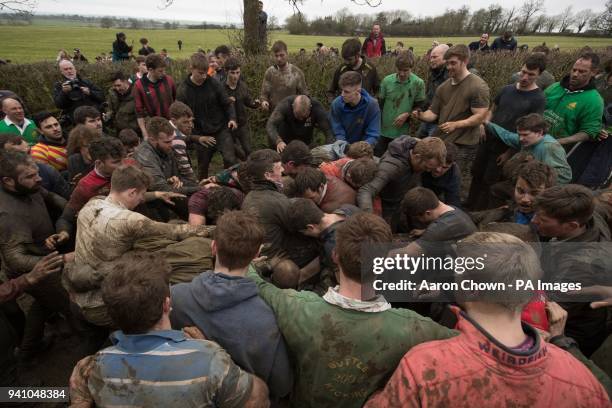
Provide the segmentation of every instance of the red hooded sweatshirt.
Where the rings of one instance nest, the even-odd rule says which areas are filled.
[[[536,340],[528,350],[519,351],[503,346],[457,308],[452,308],[459,320],[457,327],[461,334],[450,339],[425,343],[413,348],[405,355],[383,391],[370,398],[364,407],[371,408],[394,407],[523,407],[537,408],[542,407],[610,407],[610,401],[603,387],[583,364],[568,353],[551,344],[544,343],[531,326],[523,325],[525,332]]]

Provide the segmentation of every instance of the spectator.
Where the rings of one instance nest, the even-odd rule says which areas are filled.
[[[170,107],[170,114],[171,118],[170,123],[174,129],[174,138],[172,141],[172,147],[177,162],[179,173],[182,177],[196,181],[187,150],[187,143],[191,137],[193,126],[193,113],[189,107],[180,101],[175,101]]]
[[[408,188],[411,176],[425,171],[430,172],[442,166],[446,161],[446,149],[445,144],[441,139],[434,137],[425,138],[421,140],[407,136],[402,136],[390,143],[389,148],[380,161],[378,170],[374,179],[360,188],[357,197],[358,207],[367,212],[372,212],[372,200],[382,192],[383,204],[383,218],[390,220],[399,207],[400,202]]]
[[[328,144],[334,140],[326,110],[318,100],[304,95],[298,95],[296,96],[289,96],[282,100],[276,107],[267,121],[266,128],[270,147],[276,149],[279,153],[283,151],[287,145],[293,140],[299,140],[310,146],[314,144],[313,136],[315,128],[319,129],[325,136],[325,143]]]
[[[260,47],[261,49],[265,49],[267,45],[267,18],[268,18],[267,14],[263,9],[263,2],[258,0],[258,13],[257,17],[258,25],[258,36]]]
[[[216,70],[215,77],[218,81],[222,83],[222,84],[226,82],[227,76],[227,69],[225,66],[226,61],[230,56],[230,52],[229,48],[225,45],[221,45],[214,50],[214,54],[216,58],[218,66],[218,69]]]
[[[547,133],[548,125],[542,116],[534,113],[519,118],[516,123],[517,133],[510,132],[495,124],[490,123],[486,126],[490,129],[490,134],[501,139],[506,145],[515,150],[523,150],[528,152],[533,155],[535,159],[544,163],[550,166],[554,169],[557,176],[557,181],[560,185],[570,183],[572,170],[567,162],[565,152],[557,140]]]
[[[155,54],[155,50],[151,47],[149,45],[149,40],[145,38],[141,38],[139,41],[142,46],[143,47],[139,50],[138,54],[146,57],[151,54]]]
[[[361,52],[364,55],[368,58],[376,58],[382,56],[386,54],[386,49],[385,40],[382,33],[380,24],[375,23],[372,27],[370,35],[364,40]]]
[[[468,47],[469,47],[470,51],[475,52],[488,52],[490,49],[489,44],[488,46],[489,34],[484,32],[481,36],[479,41],[475,41],[470,43]]]
[[[514,52],[517,47],[517,40],[513,36],[512,31],[505,31],[502,36],[495,39],[491,47],[491,51],[505,51]]]
[[[55,169],[49,165],[38,162],[36,162],[41,180],[41,186],[46,190],[54,193],[67,200],[70,196],[71,192],[71,188],[63,176]],[[0,151],[11,151],[29,154],[30,152],[30,146],[19,136],[6,133],[0,133]]]
[[[562,186],[554,186],[540,193],[535,200],[535,215],[531,221],[540,236],[554,239],[543,251],[542,257],[545,274],[544,279],[551,282],[571,282],[580,283],[582,287],[597,285],[611,286],[612,282],[612,264],[607,247],[600,243],[610,243],[610,231],[604,220],[594,209],[593,193],[584,186],[570,184]],[[566,328],[567,335],[575,340],[583,354],[588,357],[601,345],[608,335],[606,328],[606,309],[591,309],[588,302],[577,302],[571,299],[560,297],[560,304],[568,313]]]
[[[343,44],[341,52],[344,64],[337,68],[335,72],[329,89],[327,93],[328,99],[330,103],[341,93],[341,88],[339,84],[340,78],[345,72],[352,71],[358,72],[362,78],[362,88],[372,96],[378,94],[380,83],[375,66],[369,63],[361,54],[361,42],[356,38],[346,40]]]
[[[236,113],[236,119],[238,127],[232,131],[232,137],[235,144],[240,146],[245,158],[252,152],[251,143],[251,135],[248,121],[249,115],[246,108],[255,109],[260,106],[260,101],[251,97],[250,92],[246,84],[241,77],[241,68],[240,61],[236,58],[230,57],[225,60],[224,66],[227,76],[227,78],[224,84],[224,88],[229,98],[233,102]]]
[[[109,109],[105,114],[105,120],[110,122],[115,134],[119,134],[123,129],[131,129],[137,132],[140,132],[135,110],[135,101],[133,93],[133,86],[130,82],[128,77],[121,71],[117,71],[111,76],[112,87],[109,91],[107,103]]]
[[[391,242],[392,236],[389,228],[382,219],[372,214],[359,213],[348,218],[337,228],[334,260],[338,265],[338,286],[329,289],[323,297],[308,291],[282,290],[266,282],[252,270],[246,275],[257,282],[260,295],[273,310],[278,324],[293,357],[296,382],[291,398],[292,402],[312,406],[356,407],[362,405],[366,399],[396,367],[403,353],[421,342],[453,336],[453,332],[407,309],[391,309],[391,305],[380,295],[364,295],[363,291],[369,278],[362,275],[362,259],[360,254],[362,245],[373,245]],[[345,355],[338,347],[349,350],[353,363],[339,365],[334,362],[344,361]],[[376,339],[371,336],[372,327],[379,327]],[[327,389],[331,392],[319,393],[319,389]],[[334,332],[334,337],[329,337],[330,329]],[[350,377],[355,381],[343,381]]]
[[[0,253],[2,257],[2,271],[10,280],[30,272],[38,262],[51,252],[46,245],[48,238],[55,234],[55,229],[47,208],[61,211],[65,203],[64,199],[41,188],[41,180],[35,162],[24,153],[2,151],[0,159]],[[27,291],[35,300],[28,312],[20,349],[20,359],[24,361],[29,360],[37,353],[44,350],[50,345],[49,338],[44,337],[45,321],[56,311],[71,319],[70,304],[67,293],[62,287],[59,274],[30,287]],[[63,256],[62,260],[66,263],[67,257]]]
[[[61,172],[67,169],[68,164],[67,143],[62,132],[61,126],[57,119],[50,112],[40,112],[34,116],[34,121],[40,132],[38,143],[32,147],[30,153],[35,161],[49,165]]]
[[[542,91],[537,84],[538,79],[546,67],[545,57],[539,53],[535,53],[528,56],[520,72],[520,79],[514,84],[503,87],[494,100],[489,113],[490,121],[510,132],[516,131],[516,123],[519,118],[532,113],[543,114],[546,100]],[[498,138],[491,134],[486,125],[481,131],[481,137],[485,137],[484,143],[479,144],[474,162],[472,166],[472,182],[466,206],[474,210],[490,209],[491,186],[501,178],[502,165],[517,151],[510,148]]]
[[[91,106],[98,108],[104,100],[104,92],[92,82],[79,76],[77,70],[72,62],[65,60],[59,61],[59,68],[62,75],[62,80],[55,83],[53,94],[53,99],[57,108],[61,109],[66,122],[65,125],[69,125],[73,123],[73,114],[76,109],[81,106]]]
[[[518,291],[510,289],[505,290],[478,291],[478,298],[466,291],[460,293],[459,302],[463,309],[452,307],[458,321],[456,328],[462,333],[453,339],[433,342],[418,346],[406,354],[383,391],[370,399],[365,407],[417,406],[438,404],[463,398],[467,406],[503,405],[510,399],[518,404],[568,406],[584,404],[594,407],[609,406],[609,400],[603,387],[583,365],[554,345],[545,343],[533,327],[521,321],[521,311],[534,295],[531,291]],[[483,270],[471,269],[460,275],[455,275],[455,282],[468,281],[513,284],[518,279],[534,282],[540,277],[541,269],[535,252],[529,245],[510,235],[499,233],[482,232],[473,234],[459,243],[457,253],[465,258],[482,256],[485,251],[488,256]],[[563,344],[563,329],[555,328],[553,343]],[[537,387],[533,380],[534,373],[539,377]],[[490,371],[490,364],[499,370]],[[513,379],[512,384],[507,381],[510,375]],[[565,338],[565,349],[568,343]]]
[[[422,107],[423,111],[430,107],[436,93],[437,88],[448,79],[448,71],[446,67],[444,56],[449,47],[447,44],[441,44],[435,46],[431,51],[429,58],[429,73],[426,88],[426,99],[427,103]],[[432,136],[437,128],[437,123],[429,123],[425,122],[421,124],[418,133],[418,137],[423,137]]]
[[[194,133],[200,137],[195,141],[198,160],[199,180],[208,177],[208,170],[210,162],[215,152],[219,151],[223,157],[224,169],[236,164],[235,148],[230,131],[237,128],[235,108],[225,91],[222,84],[214,78],[207,75],[208,60],[204,54],[196,53],[191,56],[190,67],[191,75],[184,80],[179,86],[176,98],[191,108],[194,115]]]
[[[175,130],[168,120],[163,118],[158,117],[151,118],[147,124],[150,138],[141,143],[135,151],[134,158],[151,177],[151,181],[150,186],[153,191],[171,191],[187,195],[189,195],[199,190],[199,187],[196,181],[181,174],[179,170],[177,159],[173,151],[173,147],[172,142],[175,136]],[[187,218],[185,213],[183,218]]]
[[[226,352],[215,343],[207,340],[190,338],[184,333],[193,333],[187,329],[183,332],[171,329],[170,318],[170,290],[168,286],[169,266],[162,257],[141,254],[126,256],[120,260],[104,281],[101,296],[108,307],[109,313],[118,330],[111,335],[113,345],[77,363],[71,378],[71,399],[74,404],[105,406],[110,405],[148,405],[153,401],[157,404],[170,406],[178,399],[188,398],[194,405],[205,406],[214,404],[220,407],[253,406],[266,406],[268,389],[263,381],[245,372],[234,363]],[[120,394],[111,391],[114,377],[122,382],[123,390]],[[116,374],[126,365],[131,366],[130,373]]]
[[[102,116],[100,112],[97,108],[90,106],[81,106],[75,110],[74,115],[74,121],[75,125],[83,125],[87,127],[96,131],[101,137],[103,134],[103,127]]]
[[[550,133],[563,145],[572,145],[577,142],[589,140],[598,140],[602,125],[603,107],[603,100],[596,89],[593,78],[597,73],[600,58],[594,53],[587,53],[580,56],[573,66],[569,75],[565,76],[561,81],[555,83],[546,89],[545,94],[547,102],[544,117],[550,125]]]
[[[86,57],[82,54],[80,49],[78,48],[74,48],[74,53],[72,59],[73,62],[82,63],[88,63],[88,61]]]
[[[480,136],[480,126],[487,117],[489,105],[489,89],[485,81],[468,71],[467,65],[469,58],[469,49],[464,45],[457,45],[450,48],[444,55],[450,80],[445,82],[437,88],[436,93],[429,110],[425,112],[415,111],[415,117],[426,122],[433,122],[437,120],[439,125],[434,134],[449,142],[455,143],[459,150],[456,160],[462,174],[462,191],[467,196],[471,181],[471,166],[475,158],[476,151]]]
[[[8,97],[1,100],[1,104],[2,110],[5,116],[0,122],[0,133],[8,133],[20,136],[32,147],[38,140],[38,132],[35,123],[25,117],[25,114],[22,103],[16,99]]]
[[[133,47],[128,45],[126,41],[126,36],[124,32],[120,32],[116,34],[116,41],[113,42],[112,47],[112,62],[116,62],[127,61],[130,59],[130,55],[132,51]]]
[[[332,130],[337,140],[342,140],[351,143],[359,141],[365,141],[374,146],[380,136],[381,116],[380,109],[378,103],[374,97],[370,96],[366,90],[362,89],[362,76],[358,72],[352,71],[346,71],[340,79],[339,84],[342,90],[342,94],[335,99],[331,106],[330,119]]]
[[[146,57],[140,55],[135,57],[134,61],[135,63],[134,73],[131,75],[129,80],[132,85],[136,83],[136,81],[143,77],[147,75],[148,71],[146,64]]]
[[[174,327],[195,326],[206,335],[207,339],[214,341],[224,348],[238,365],[266,382],[274,399],[288,395],[292,388],[293,376],[285,343],[276,323],[274,314],[269,306],[259,297],[256,284],[245,276],[251,262],[258,254],[264,238],[264,229],[253,216],[239,211],[231,211],[222,215],[217,222],[212,248],[216,260],[214,271],[206,271],[198,275],[192,282],[176,285],[171,288],[171,296],[173,303],[171,321]]]
[[[169,119],[169,108],[176,98],[176,87],[173,78],[165,73],[166,64],[164,60],[160,55],[155,54],[151,54],[146,57],[147,75],[142,77],[134,84],[133,91],[137,121],[144,139],[148,139],[145,123],[145,118],[159,116]]]
[[[69,182],[76,184],[80,178],[84,176],[93,170],[94,164],[88,149],[92,141],[100,138],[102,136],[97,131],[84,125],[77,125],[69,134],[67,149],[68,157],[68,168]]]
[[[310,199],[325,212],[330,213],[334,212],[342,206],[348,204],[355,205],[356,191],[337,177],[325,175],[320,169],[312,167],[307,167],[297,172],[293,188],[294,196]]]
[[[417,108],[421,108],[425,102],[425,85],[422,79],[412,72],[414,65],[414,55],[410,52],[404,52],[399,54],[395,61],[396,73],[386,76],[381,83],[380,91],[378,99],[381,106],[382,114],[382,124],[381,135],[375,148],[375,156],[380,157],[383,155],[391,141],[398,137],[409,133],[409,121],[410,113]]]
[[[167,49],[163,48],[162,48],[159,54],[163,59],[167,67],[172,61],[173,60],[169,57]]]
[[[272,49],[276,64],[268,68],[265,72],[261,90],[261,105],[264,110],[273,110],[285,97],[293,95],[308,94],[307,86],[303,72],[296,66],[288,62],[288,56],[287,45],[282,41],[277,41],[273,44]]]

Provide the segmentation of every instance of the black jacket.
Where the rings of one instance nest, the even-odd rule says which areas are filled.
[[[416,144],[418,139],[408,136],[401,136],[390,143],[386,152],[381,159],[374,179],[360,188],[358,192],[357,199],[358,206],[365,211],[372,212],[372,201],[374,197],[378,195],[389,182],[399,179],[413,172],[410,160],[410,152]]]
[[[78,85],[82,87],[86,87],[90,89],[90,95],[86,95],[79,89],[74,89],[67,93],[63,93],[62,86],[68,79],[63,76],[62,80],[55,83],[53,93],[53,99],[57,108],[62,109],[63,113],[72,121],[73,114],[75,109],[81,106],[93,106],[99,109],[101,104],[106,99],[103,91],[91,81],[77,76]]]
[[[192,109],[194,116],[194,135],[212,135],[217,133],[226,128],[229,120],[236,120],[236,114],[234,106],[227,94],[222,84],[216,79],[208,76],[202,85],[197,85],[191,81],[189,76],[177,87],[177,100],[186,104]]]
[[[250,182],[250,192],[246,195],[242,205],[242,210],[255,213],[265,232],[262,255],[271,257],[276,255],[288,257],[300,267],[304,266],[318,255],[319,249],[318,242],[299,233],[292,233],[288,226],[287,213],[290,209],[290,199],[280,192],[275,184],[267,180]]]
[[[246,125],[249,117],[246,107],[253,109],[255,109],[259,106],[252,97],[246,84],[243,80],[239,80],[235,89],[230,88],[226,81],[224,83],[224,88],[229,98],[230,97],[234,97],[236,101],[234,103],[234,110],[235,108],[237,122],[239,127]]]
[[[313,139],[314,128],[317,127],[325,134],[326,144],[332,144],[334,139],[326,110],[316,99],[310,98],[312,106],[310,116],[304,121],[296,119],[293,112],[292,104],[297,96],[293,95],[285,98],[275,108],[267,122],[266,129],[270,146],[274,148],[281,141],[288,143],[293,140],[300,140],[308,145],[312,145]]]
[[[336,69],[332,82],[328,91],[328,97],[331,99],[339,95],[341,91],[338,84],[340,77],[344,72],[353,71],[359,72],[362,76],[362,88],[366,90],[372,97],[376,97],[380,88],[380,81],[378,77],[377,71],[375,66],[369,63],[365,57],[362,57],[363,61],[359,68],[355,70],[345,64],[342,65]]]
[[[448,79],[448,72],[445,66],[435,70],[430,69],[429,73],[429,77],[427,81],[426,88],[426,96],[427,106],[424,108],[428,108],[432,102],[436,91],[439,86]]]

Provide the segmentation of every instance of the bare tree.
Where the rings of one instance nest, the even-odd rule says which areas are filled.
[[[515,6],[511,8],[513,9],[509,9],[504,12],[504,21],[502,25],[501,26],[501,31],[507,31],[510,26],[510,25],[515,18],[516,10]]]
[[[577,29],[577,33],[581,33],[581,32],[587,25],[596,15],[591,9],[586,9],[576,13],[574,20]]]
[[[544,10],[544,0],[526,0],[523,4],[520,9],[520,18],[518,26],[518,32],[522,33],[526,32],[531,19],[535,14],[539,12]]]
[[[558,16],[548,16],[545,21],[544,26],[545,32],[550,33],[552,33],[554,29],[558,26],[559,22]]]
[[[612,35],[612,0],[608,0],[605,5],[605,10],[594,18],[591,21],[590,25],[597,30],[601,31],[605,34]]]
[[[539,14],[533,21],[531,27],[531,32],[537,32],[541,31],[544,27],[547,19],[547,16],[543,14]]]
[[[574,16],[572,11],[572,7],[571,5],[567,7],[566,7],[559,16],[559,32],[561,33],[565,32],[568,28],[573,22]]]
[[[0,11],[7,11],[15,13],[24,14],[32,14],[32,13],[37,5],[37,0],[0,0]]]

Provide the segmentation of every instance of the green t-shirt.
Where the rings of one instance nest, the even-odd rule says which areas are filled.
[[[409,121],[407,119],[401,127],[395,127],[393,123],[399,114],[412,112],[415,103],[423,102],[426,98],[424,81],[415,74],[411,73],[408,79],[401,83],[397,78],[397,74],[394,73],[385,77],[381,83],[379,95],[379,100],[383,103],[382,118],[382,136],[389,138],[396,138],[402,135],[408,135]]]
[[[251,267],[247,276],[257,282],[260,297],[273,309],[280,329],[288,346],[293,363],[296,380],[291,407],[325,407],[344,408],[361,407],[372,393],[384,386],[406,352],[416,345],[428,341],[450,338],[458,333],[406,309],[392,309],[381,312],[363,312],[343,308],[329,303],[315,293],[306,291],[282,290],[260,278]]]
[[[544,116],[545,120],[549,123],[550,127],[549,133],[557,139],[571,136],[579,132],[585,132],[591,139],[596,140],[602,125],[602,119],[604,106],[603,99],[594,87],[584,90],[570,91],[558,82],[550,86],[544,91],[547,101]]]
[[[31,121],[26,118],[25,121],[26,125],[23,134],[15,124],[11,123],[5,118],[5,119],[0,120],[0,133],[8,133],[18,135],[20,136],[31,146],[35,145],[38,141],[38,133],[36,125]]]

